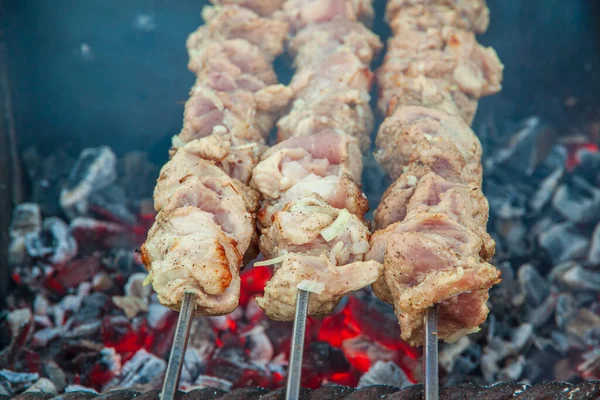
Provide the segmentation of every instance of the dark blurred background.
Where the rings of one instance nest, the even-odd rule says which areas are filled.
[[[205,1],[180,0],[176,1],[156,0],[101,1],[69,0],[0,0],[0,28],[5,51],[16,133],[20,148],[35,144],[48,151],[59,145],[77,152],[81,147],[108,144],[119,153],[134,149],[149,150],[156,161],[165,160],[168,141],[181,127],[183,105],[194,77],[187,70],[186,36],[201,23],[200,10]],[[585,128],[585,123],[598,117],[599,57],[598,2],[593,0],[488,0],[491,11],[490,29],[480,40],[496,49],[505,65],[504,91],[481,102],[475,129],[482,118],[515,119],[532,114],[539,114],[550,118],[564,130]],[[379,19],[374,29],[383,34],[388,30]],[[375,0],[381,16],[384,1]]]

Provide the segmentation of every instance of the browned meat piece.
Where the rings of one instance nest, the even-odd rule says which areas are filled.
[[[257,302],[272,320],[287,321],[293,320],[298,286],[305,281],[310,281],[311,291],[308,308],[308,315],[323,316],[333,311],[343,296],[353,291],[358,290],[376,281],[381,274],[382,267],[379,263],[372,261],[353,263],[341,266],[335,266],[326,255],[316,256],[289,254],[280,266],[276,267],[274,275],[267,283],[263,297],[258,297]]]
[[[369,248],[370,231],[358,217],[349,213],[347,209],[338,209],[330,206],[318,195],[312,195],[286,204],[282,211],[276,212],[273,216],[273,221],[269,228],[263,229],[260,241],[260,249],[267,259],[290,253],[299,253],[309,255],[326,255],[334,265],[342,265],[357,261],[362,261]]]
[[[372,0],[289,0],[284,3],[283,12],[275,14],[280,18],[284,19],[290,23],[290,31],[295,32],[311,24],[331,21],[336,18],[364,22],[367,26],[371,24],[374,18],[374,11],[372,5]]]
[[[271,226],[273,214],[279,211],[283,210],[284,206],[291,202],[302,199],[311,195],[316,194],[323,198],[326,203],[333,207],[340,209],[345,209],[362,220],[364,215],[368,210],[368,200],[360,188],[347,174],[339,176],[328,176],[315,181],[301,182],[293,186],[281,195],[277,201],[264,202],[262,207],[258,215],[259,222],[264,227]]]
[[[211,0],[212,3],[216,5],[239,5],[240,7],[244,7],[253,11],[262,16],[270,17],[277,11],[281,10],[285,0]]]
[[[360,60],[363,64],[368,66],[371,62],[376,54],[380,52],[383,46],[378,36],[365,27],[362,23],[341,18],[337,18],[333,20],[318,24],[312,24],[303,29],[289,42],[288,49],[296,64],[301,67],[313,65],[318,65],[321,61],[324,54],[330,54],[334,52],[341,46],[349,48]]]
[[[420,97],[433,104],[442,104],[444,109],[450,108],[445,103],[451,99],[467,123],[471,122],[476,107],[475,103],[479,97],[499,92],[501,85],[503,67],[493,49],[485,48],[478,44],[473,33],[450,28],[432,29],[425,32],[410,30],[403,31],[401,35],[395,36],[388,42],[388,50],[383,65],[376,74],[382,92],[378,104],[381,112],[392,112],[405,98],[412,102]],[[428,96],[418,95],[423,92],[412,81],[421,76],[428,78],[436,88],[429,91],[437,94]],[[390,109],[390,101],[396,96],[394,107]],[[430,101],[432,97],[437,97],[439,101]]]
[[[253,227],[252,218],[245,208],[244,202],[232,185],[223,179],[209,177],[201,179],[190,178],[174,192],[159,213],[155,223],[148,233],[148,237],[142,248],[142,259],[149,272],[149,279],[163,304],[179,310],[184,292],[189,291],[195,294],[196,307],[195,313],[199,315],[221,315],[231,312],[238,304],[240,283],[239,274],[242,258],[248,244]]]
[[[369,105],[370,98],[366,91],[342,89],[335,92],[329,92],[321,96],[318,92],[309,97],[296,100],[291,111],[277,122],[278,134],[278,140],[282,141],[294,137],[308,136],[329,130],[357,138],[361,150],[366,151],[370,144],[370,134],[373,130],[374,122],[373,114]]]
[[[271,60],[283,52],[283,41],[288,31],[288,25],[284,21],[268,18],[262,18],[254,12],[249,9],[233,5],[227,5],[219,7],[204,7],[202,15],[206,22],[187,38],[187,46],[191,59],[195,58],[197,54],[203,52],[205,47],[213,41],[221,42],[232,39],[241,39],[260,48]]]
[[[251,76],[249,79],[258,79],[267,85],[276,84],[277,80],[276,76],[268,56],[258,47],[242,39],[233,39],[220,42],[210,42],[206,44],[200,49],[189,48],[190,60],[188,66],[189,70],[195,73],[201,78],[206,74],[218,72],[225,73],[234,78]]]
[[[398,34],[408,27],[425,30],[428,28],[441,28],[445,26],[450,26],[479,33],[485,32],[489,23],[489,10],[484,0],[389,0],[386,5],[386,19],[395,34]]]
[[[360,182],[362,170],[362,157],[356,141],[347,136],[329,132],[325,132],[318,135],[308,136],[289,139],[274,146],[264,153],[261,161],[254,169],[251,183],[266,199],[278,199],[282,193],[301,182],[307,182],[316,181],[324,177],[349,174],[355,182]]]
[[[225,179],[230,179],[232,183],[243,197],[249,211],[254,212],[258,206],[258,194],[254,191],[239,181],[231,178],[227,173],[208,157],[204,158],[207,149],[218,151],[219,146],[212,146],[213,142],[211,140],[206,147],[202,142],[211,137],[200,140],[194,140],[178,150],[170,161],[165,164],[161,170],[154,192],[155,209],[158,211],[164,207],[170,197],[177,189],[186,177],[190,176],[201,177],[215,177]],[[227,161],[227,156],[239,157],[240,153],[247,155],[245,151],[257,151],[257,146],[239,150],[239,152],[231,151],[228,147],[224,149],[227,155],[221,163]],[[253,159],[258,159],[259,154],[252,154]],[[248,168],[251,173],[253,165]]]
[[[394,179],[400,176],[405,166],[413,163],[426,165],[440,175],[446,178],[457,176],[470,177],[462,182],[480,182],[481,176],[481,168],[480,161],[482,152],[480,142],[469,126],[459,118],[446,112],[424,107],[409,106],[398,109],[393,116],[386,118],[382,124],[377,135],[376,144],[378,149],[375,154],[376,159],[387,173]]]

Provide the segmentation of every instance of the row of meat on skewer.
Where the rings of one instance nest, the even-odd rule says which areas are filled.
[[[271,319],[293,320],[298,287],[310,291],[309,315],[330,314],[345,294],[372,284],[375,295],[394,306],[404,339],[415,345],[423,342],[423,314],[428,307],[439,304],[439,337],[451,340],[473,331],[486,319],[488,289],[499,280],[499,273],[489,262],[494,253],[494,243],[486,231],[488,204],[481,191],[481,145],[470,127],[479,97],[499,91],[503,68],[494,51],[480,46],[474,36],[487,28],[488,10],[483,0],[389,0],[385,16],[393,31],[382,66],[374,74],[369,67],[384,45],[368,27],[374,16],[371,0],[219,0],[202,12],[206,22],[188,38],[189,67],[198,77],[185,106],[183,130],[173,140],[170,160],[163,166],[155,191],[156,220],[141,251],[149,279],[163,304],[178,310],[185,291],[195,293],[197,315],[221,315],[234,311],[240,296],[240,268],[261,253],[264,259],[254,265],[273,265],[274,273],[258,303]],[[362,153],[369,151],[374,119],[369,97],[375,77],[379,90],[377,105],[385,119],[377,133],[375,158],[394,180],[375,212],[375,231],[364,217],[369,204],[361,189]],[[285,50],[296,71],[289,85],[278,84],[271,62]],[[274,125],[277,131],[276,144],[269,148],[266,141]]]

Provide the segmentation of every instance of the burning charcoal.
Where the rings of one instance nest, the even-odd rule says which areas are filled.
[[[589,240],[578,232],[574,224],[568,222],[555,225],[547,231],[540,234],[538,240],[540,245],[550,256],[554,264],[569,260],[575,259],[585,255],[589,246]]]
[[[200,375],[195,381],[193,386],[197,389],[209,388],[221,390],[226,392],[232,389],[233,383],[230,381],[211,376],[205,375]]]
[[[79,385],[73,384],[74,385],[70,385],[65,388],[65,393],[80,392],[90,393],[93,394],[98,395],[98,392],[94,390],[94,389]]]
[[[111,306],[111,300],[106,294],[96,292],[84,297],[79,308],[74,315],[74,323],[82,323],[86,321],[92,321],[101,319],[105,313]]]
[[[566,287],[572,290],[581,290],[600,291],[600,272],[591,271],[575,263],[567,263],[569,264],[562,265],[560,269],[557,268],[553,271],[552,278]]]
[[[49,217],[44,220],[42,227],[42,231],[29,233],[25,236],[25,245],[28,255],[34,258],[46,258],[53,264],[65,264],[76,256],[78,247],[77,243],[69,231],[67,224],[57,217]]]
[[[19,384],[28,386],[39,379],[39,374],[37,373],[16,372],[6,369],[2,369],[0,372],[0,376],[8,382],[12,384]]]
[[[169,318],[173,313],[170,309],[166,307],[161,304],[154,303],[149,305],[148,310],[147,320],[151,328],[157,330],[161,330],[165,328],[168,322]]]
[[[549,201],[552,197],[557,187],[561,181],[564,173],[564,168],[561,167],[557,169],[543,180],[534,194],[530,199],[529,203],[529,207],[535,212],[540,212]]]
[[[126,189],[127,197],[139,201],[143,199],[152,197],[155,182],[159,172],[159,168],[148,160],[148,156],[146,152],[141,152],[137,151],[128,153],[118,162],[118,182],[120,186]]]
[[[29,234],[38,234],[41,230],[42,224],[40,206],[34,203],[24,203],[15,207],[9,228],[9,234],[11,240],[8,251],[8,258],[9,264],[14,265],[24,264],[27,259],[27,254],[25,246],[25,237]]]
[[[148,285],[144,286],[143,282],[144,282],[147,276],[147,273],[135,273],[130,276],[125,286],[125,296],[134,296],[147,302],[147,300],[152,292],[152,288]]]
[[[524,171],[526,175],[532,175],[538,164],[544,160],[550,152],[557,138],[557,133],[553,128],[546,124],[538,117],[532,117],[524,121],[521,127],[512,138],[509,146],[496,152],[493,156],[489,157],[486,163],[486,170],[513,168],[519,171]]]
[[[90,148],[83,150],[70,173],[65,186],[60,193],[60,204],[66,214],[73,218],[76,216],[86,214],[88,210],[88,198],[93,192],[101,190],[112,184],[116,179],[116,157],[110,148],[105,146],[97,148]]]
[[[530,310],[525,317],[525,321],[531,324],[535,328],[541,327],[550,319],[554,312],[556,306],[557,298],[556,294],[550,294],[543,303],[534,309]]]
[[[599,335],[600,327],[600,316],[585,308],[583,308],[578,310],[575,315],[566,326],[566,332],[579,340],[582,345],[593,345],[595,340],[594,337]]]
[[[558,296],[557,301],[555,315],[555,320],[557,327],[563,330],[569,322],[574,315],[576,311],[575,299],[571,294],[563,293]]]
[[[124,189],[116,185],[111,185],[111,186],[91,194],[89,200],[90,208],[95,213],[107,219],[129,224],[134,224],[138,221],[135,216],[130,210],[128,204],[128,200],[126,195]]]
[[[524,264],[519,269],[517,274],[519,283],[521,288],[521,292],[525,294],[527,301],[534,306],[539,306],[548,297],[549,291],[549,287],[544,278],[539,273],[535,267],[531,264]]]
[[[126,316],[131,319],[138,315],[140,312],[144,312],[148,311],[148,306],[146,302],[138,297],[132,296],[113,296],[112,300],[115,305],[124,311]]]
[[[567,219],[575,223],[584,223],[592,221],[597,221],[600,216],[600,189],[593,186],[588,183],[582,178],[575,176],[568,183],[564,183],[560,185],[553,196],[552,203],[557,212]]]
[[[53,361],[45,361],[42,365],[42,371],[43,375],[49,379],[53,384],[57,391],[57,392],[61,393],[65,388],[67,384],[67,379],[65,374],[63,370]]]
[[[38,330],[34,333],[31,342],[31,347],[36,348],[44,347],[50,342],[61,336],[64,331],[60,328],[43,328],[45,329]]]
[[[57,390],[53,383],[49,379],[45,378],[40,378],[31,386],[25,392],[32,393],[38,392],[42,393],[57,394]]]
[[[143,349],[139,349],[135,354],[123,367],[118,375],[110,381],[103,387],[103,392],[112,388],[119,387],[133,387],[137,385],[143,385],[150,384],[153,386],[160,386],[161,378],[166,369],[166,362]]]
[[[76,217],[69,222],[70,230],[72,234],[76,239],[80,247],[86,247],[95,250],[99,248],[117,247],[125,230],[123,226],[113,222],[103,221],[88,217]]]
[[[272,358],[274,354],[273,346],[265,332],[264,326],[260,325],[256,325],[249,331],[243,333],[239,336],[246,338],[246,348],[249,349],[249,354],[251,359],[257,362],[269,362]]]
[[[39,315],[47,315],[49,307],[49,303],[45,296],[39,293],[38,293],[35,298],[34,300],[33,307],[34,314]]]
[[[212,351],[206,353],[200,349],[192,348],[187,348],[184,358],[183,368],[181,374],[181,381],[189,385],[193,383],[202,372],[203,372],[207,362],[209,359]]]
[[[523,217],[526,213],[526,203],[527,199],[525,195],[510,185],[496,183],[491,180],[486,181],[485,193],[489,202],[490,212],[499,217],[505,219],[515,219]]]
[[[110,275],[105,272],[101,272],[93,276],[92,284],[94,291],[99,292],[107,292],[114,288],[114,282],[110,276]]]
[[[592,236],[590,249],[588,255],[588,262],[595,266],[600,266],[600,224],[597,224],[595,228]]]
[[[391,361],[387,362],[377,361],[360,379],[357,388],[360,389],[367,386],[378,385],[385,385],[394,386],[402,388],[408,387],[411,383],[401,368]]]

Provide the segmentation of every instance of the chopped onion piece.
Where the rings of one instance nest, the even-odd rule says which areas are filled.
[[[258,146],[258,144],[256,143],[249,143],[240,145],[232,146],[231,145],[231,150],[234,151],[241,150]]]
[[[254,263],[254,266],[266,266],[273,265],[278,263],[283,262],[287,259],[288,256],[289,255],[285,254],[271,259],[259,261]]]
[[[325,289],[325,284],[320,282],[309,280],[302,280],[297,286],[298,289],[317,294],[322,294]]]
[[[369,248],[369,243],[365,241],[361,241],[361,242],[354,243],[352,247],[352,253],[355,254],[364,254],[368,252]]]
[[[320,232],[321,236],[328,242],[334,239],[342,233],[345,229],[348,224],[350,217],[350,213],[346,209],[342,209],[339,213],[338,217],[333,222],[333,223],[324,229]]]
[[[184,142],[178,135],[174,135],[176,136],[173,136],[171,141],[174,148],[181,148],[185,146],[186,142]]]
[[[144,285],[142,286],[147,286],[147,285],[152,283],[153,279],[153,276],[152,271],[150,271],[147,276],[144,280],[142,284]]]
[[[415,186],[417,183],[417,177],[413,175],[408,175],[407,178],[407,182],[410,187]]]

